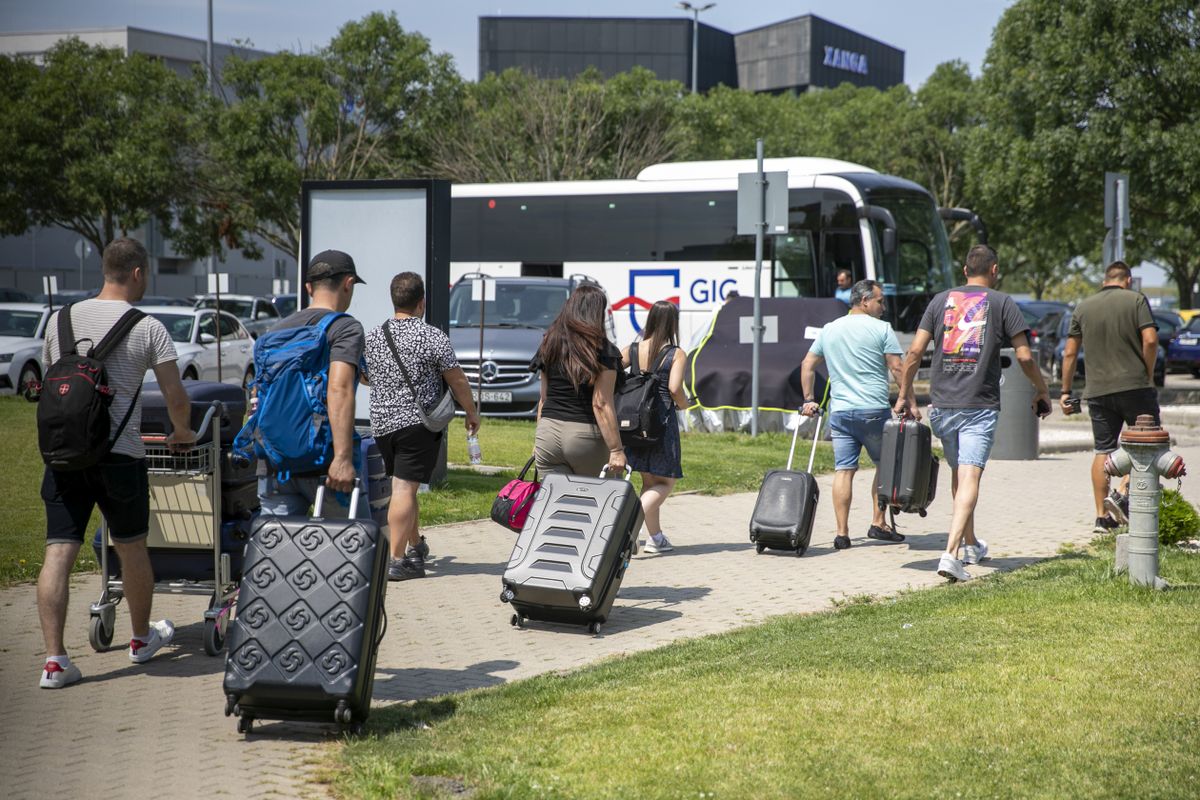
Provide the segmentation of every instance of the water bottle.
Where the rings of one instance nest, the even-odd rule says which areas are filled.
[[[482,454],[478,436],[470,433],[467,437],[467,450],[470,464],[477,465],[482,463]]]

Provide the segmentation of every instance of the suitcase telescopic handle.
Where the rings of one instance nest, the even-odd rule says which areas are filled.
[[[812,448],[810,448],[810,454],[807,472],[811,473],[813,467],[815,455],[815,445],[819,438],[822,420],[822,412],[819,408],[816,415],[816,424],[815,428]],[[786,468],[787,471],[791,471],[794,458],[794,453],[797,441],[800,425],[800,421],[798,418],[796,425],[793,431],[793,435]]]
[[[631,480],[632,469],[627,464],[624,469],[624,473],[622,477],[626,480]],[[607,465],[604,466],[600,472],[598,477],[602,479],[608,475],[609,470]]]
[[[356,519],[361,491],[361,479],[356,477],[355,483],[351,492],[348,516],[349,519]],[[326,487],[322,482],[318,487],[314,501],[313,514],[315,518],[321,518],[322,516]]]

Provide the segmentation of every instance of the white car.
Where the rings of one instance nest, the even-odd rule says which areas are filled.
[[[174,342],[179,357],[178,366],[183,380],[218,381],[217,347],[217,319],[215,311],[206,309],[192,310],[178,306],[146,306],[139,309],[162,322]],[[220,320],[221,350],[221,381],[248,387],[254,375],[253,358],[253,340],[245,328],[233,315],[222,311]],[[146,381],[156,380],[152,370],[146,373]]]
[[[232,314],[239,319],[253,338],[257,338],[260,334],[269,331],[280,318],[280,314],[270,298],[248,295],[222,294],[220,298],[221,310]],[[215,295],[205,295],[198,300],[194,307],[198,309],[215,309],[217,301]]]
[[[29,381],[40,381],[44,371],[42,360],[45,330],[50,310],[47,305],[34,303],[0,303],[0,394],[11,395],[21,390]]]

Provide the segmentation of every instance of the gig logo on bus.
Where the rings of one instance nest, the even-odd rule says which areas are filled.
[[[640,309],[642,318],[656,300],[664,299],[677,305],[683,310],[708,310],[721,303],[729,292],[737,288],[738,282],[734,279],[723,277],[699,277],[691,281],[682,297],[680,292],[682,281],[681,270],[677,268],[634,269],[628,269],[629,283],[629,295],[611,305],[614,312],[628,308],[630,323],[635,333],[641,334],[642,328],[638,318]]]

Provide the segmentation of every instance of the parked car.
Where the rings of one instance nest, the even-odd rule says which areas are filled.
[[[184,380],[218,381],[217,349],[217,317],[215,311],[204,309],[195,310],[177,306],[147,306],[140,309],[164,324],[174,343],[179,356],[178,363],[180,374]],[[244,326],[232,314],[222,311],[220,318],[221,352],[221,377],[222,382],[240,384],[247,389],[254,376],[253,359],[253,341]],[[152,370],[147,372],[146,381],[155,379]]]
[[[42,356],[46,325],[50,311],[47,305],[32,303],[0,303],[0,395],[11,395],[17,393],[30,381],[40,381],[44,371]]]
[[[1183,319],[1173,311],[1153,310],[1152,315],[1158,330],[1159,342],[1165,348],[1174,337],[1185,325]]]
[[[132,304],[139,307],[148,306],[171,306],[191,308],[194,304],[191,300],[184,298],[161,296],[146,295],[140,300]]]
[[[1192,318],[1171,340],[1167,349],[1167,367],[1175,369],[1182,369],[1191,373],[1193,377],[1200,378],[1200,316]]]
[[[243,325],[253,338],[270,329],[279,319],[280,313],[269,298],[247,295],[223,294],[220,299],[221,310],[232,314],[241,321]],[[194,309],[209,309],[216,308],[216,295],[205,295],[196,302]]]
[[[1052,378],[1056,381],[1061,380],[1063,355],[1072,316],[1068,313],[1063,316],[1059,323],[1058,332],[1059,339],[1055,347],[1054,356],[1051,367]],[[1165,385],[1165,378],[1167,366],[1167,350],[1160,344],[1157,349],[1156,364],[1154,369],[1153,380],[1155,386],[1161,387]],[[1077,355],[1075,375],[1080,379],[1085,380],[1085,356],[1084,349],[1082,345]]]
[[[84,289],[64,290],[54,293],[52,298],[44,293],[35,294],[32,302],[40,304],[51,304],[55,308],[81,300],[93,298],[99,294],[100,288],[94,288],[92,289]]]
[[[298,298],[296,294],[282,294],[273,296],[269,298],[281,317],[285,317],[290,315],[296,311],[298,307]]]
[[[486,415],[510,417],[535,417],[540,395],[540,380],[530,366],[546,330],[556,317],[567,297],[574,288],[593,281],[585,276],[572,276],[568,278],[528,277],[509,277],[489,278],[496,283],[495,300],[486,302],[483,309],[484,336],[482,366],[480,362],[480,301],[472,299],[472,275],[465,275],[451,289],[449,304],[450,339],[459,362],[473,390],[477,392],[481,366],[483,387],[481,410]],[[608,337],[612,340],[615,328],[610,313],[607,320]]]
[[[1070,310],[1059,310],[1049,312],[1039,323],[1039,335],[1035,351],[1039,367],[1046,373],[1052,372],[1052,366],[1054,362],[1058,343],[1066,334],[1066,327],[1061,324],[1064,316],[1069,317]]]
[[[26,292],[13,288],[0,288],[0,303],[30,303],[34,301],[33,296]]]

